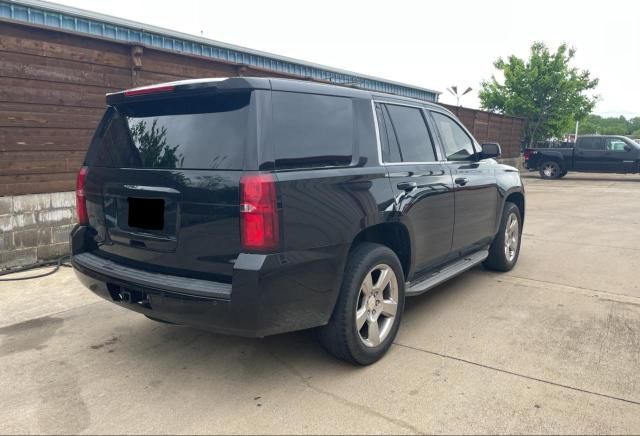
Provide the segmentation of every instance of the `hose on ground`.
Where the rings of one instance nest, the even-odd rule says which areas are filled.
[[[0,282],[11,281],[21,281],[44,277],[54,274],[62,267],[71,267],[70,262],[69,264],[70,256],[66,255],[55,260],[47,261],[40,261],[30,265],[13,268],[4,271],[0,271]],[[7,278],[3,278],[3,276],[31,270],[38,268],[46,267],[48,266],[54,266],[53,269],[46,272],[34,275],[23,277]]]

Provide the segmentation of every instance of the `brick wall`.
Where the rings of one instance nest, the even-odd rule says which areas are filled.
[[[55,259],[68,253],[68,245],[69,233],[75,221],[75,192],[70,192],[21,195],[0,197],[0,269],[23,265],[33,264],[38,260],[44,260]]]

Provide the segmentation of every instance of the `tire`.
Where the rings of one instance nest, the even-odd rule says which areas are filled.
[[[521,243],[522,225],[522,221],[520,211],[514,203],[506,202],[504,208],[498,233],[491,245],[489,251],[489,255],[483,263],[486,269],[502,272],[510,271],[514,267],[518,260]],[[512,225],[513,219],[517,220],[514,228]],[[507,240],[511,241],[507,247]]]
[[[404,307],[404,274],[400,263],[395,253],[386,246],[372,243],[361,243],[352,250],[348,259],[339,296],[329,323],[319,329],[319,339],[328,352],[339,359],[358,365],[368,365],[380,359],[390,347],[397,333]],[[389,280],[382,288],[383,272]],[[376,329],[370,330],[375,323]],[[360,325],[359,330],[356,323]]]
[[[541,178],[546,179],[557,179],[563,176],[563,171],[560,165],[557,161],[552,160],[546,161],[542,163],[539,167],[539,171]]]

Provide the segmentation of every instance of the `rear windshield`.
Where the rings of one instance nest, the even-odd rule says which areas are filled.
[[[155,101],[131,103],[110,108],[93,141],[88,164],[95,166],[127,168],[190,169],[220,169],[237,170],[243,167],[249,124],[250,93],[187,97]]]

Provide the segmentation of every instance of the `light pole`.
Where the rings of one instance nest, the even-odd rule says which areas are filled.
[[[454,85],[449,88],[447,88],[447,91],[456,97],[457,105],[458,106],[460,106],[460,97],[461,97],[472,91],[472,87],[469,87],[461,94],[458,93],[458,86]]]

